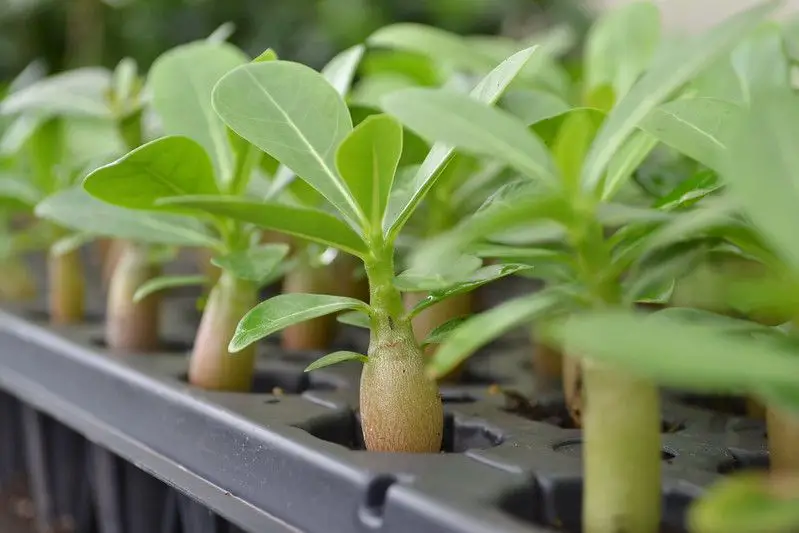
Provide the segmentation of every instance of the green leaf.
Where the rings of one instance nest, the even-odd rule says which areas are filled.
[[[262,228],[278,231],[337,248],[353,255],[363,257],[369,252],[362,238],[343,222],[334,216],[319,210],[274,202],[261,202],[234,197],[212,196],[190,196],[164,199],[159,203],[166,205],[172,205],[196,209],[240,221],[254,224]]]
[[[151,294],[164,290],[181,287],[200,285],[206,284],[210,279],[203,275],[192,275],[190,276],[164,276],[151,279],[138,287],[133,297],[133,302],[139,302]]]
[[[754,472],[744,472],[725,477],[716,483],[694,502],[689,511],[688,520],[690,531],[697,533],[749,533],[755,531],[759,533],[789,533],[799,529],[799,481],[794,474],[774,473],[770,475]]]
[[[739,203],[756,227],[784,259],[795,267],[799,267],[799,243],[796,239],[795,228],[799,227],[799,189],[799,153],[794,149],[799,137],[799,96],[783,88],[768,87],[753,92],[749,110],[735,128],[730,146],[728,160],[722,175],[729,184],[728,191]]]
[[[558,300],[552,292],[544,291],[508,301],[480,314],[468,318],[459,327],[449,334],[445,341],[441,344],[430,362],[429,372],[434,378],[446,375],[481,347],[497,337],[519,325],[532,322],[539,317],[545,316],[553,310]]]
[[[350,115],[343,99],[322,75],[303,65],[284,61],[272,61],[242,66],[231,72],[219,81],[213,95],[214,108],[231,129],[279,161],[316,189],[342,213],[351,223],[360,225],[364,217],[347,187],[335,171],[335,151],[352,129]]]
[[[631,373],[655,379],[662,384],[712,392],[726,392],[743,389],[751,390],[763,385],[778,385],[795,386],[799,363],[795,350],[771,343],[767,346],[762,340],[739,335],[731,336],[727,327],[712,327],[706,324],[682,323],[655,314],[648,316],[608,311],[575,315],[560,327],[558,332],[567,350],[587,358],[621,366]]]
[[[415,292],[439,290],[467,281],[478,271],[482,263],[479,258],[468,256],[461,256],[456,259],[445,264],[437,265],[433,271],[427,268],[417,269],[412,268],[398,274],[394,280],[394,285],[398,290],[406,292]]]
[[[657,144],[657,139],[645,131],[638,131],[631,135],[618,151],[614,155],[609,163],[603,189],[602,200],[608,200],[616,196],[628,182],[633,173],[648,156]]]
[[[232,22],[229,21],[222,24],[215,29],[206,39],[208,42],[216,44],[226,42],[234,34],[236,29],[236,25]]]
[[[96,199],[79,187],[73,187],[62,191],[46,198],[35,207],[36,215],[68,228],[95,235],[133,240],[140,242],[189,246],[212,247],[218,245],[217,241],[207,234],[203,226],[191,218],[168,214],[144,213],[115,206]]]
[[[211,162],[202,146],[190,138],[179,136],[172,136],[158,139],[139,147],[118,160],[94,171],[85,178],[83,186],[92,195],[107,202],[124,207],[140,209],[153,209],[159,207],[157,201],[163,198],[193,195],[218,195],[219,191],[214,178]]]
[[[344,97],[348,94],[354,78],[356,71],[365,51],[364,45],[356,45],[341,52],[332,58],[322,69],[321,74],[336,91],[340,95]]]
[[[464,39],[456,34],[430,26],[414,23],[397,23],[380,28],[368,38],[367,44],[373,47],[379,47],[390,48],[419,53],[430,57],[441,64],[445,64],[453,68],[479,73],[487,71],[492,67],[490,58],[476,54],[474,48]]]
[[[338,53],[322,69],[321,74],[343,99],[348,95],[356,72],[364,53],[364,47],[360,44]],[[275,178],[266,198],[270,199],[275,198],[289,183],[293,182],[296,176],[292,170],[282,164],[274,174]],[[276,60],[277,56],[272,59]]]
[[[347,351],[338,351],[326,355],[318,359],[306,367],[305,372],[308,372],[339,363],[351,361],[359,361],[364,364],[368,361],[368,357],[358,353]]]
[[[652,110],[642,122],[640,127],[662,142],[714,170],[720,170],[729,142],[729,134],[732,123],[744,110],[736,104],[709,98],[683,98],[664,104]]]
[[[370,308],[363,302],[352,298],[328,295],[294,293],[279,295],[263,302],[252,309],[241,320],[231,341],[228,348],[230,352],[237,352],[257,341],[288,326],[315,318],[345,310],[358,310],[368,313]]]
[[[508,92],[499,103],[499,107],[507,111],[518,118],[528,126],[535,124],[543,120],[552,118],[568,112],[571,108],[568,103],[559,97],[544,91],[524,89],[517,89]]]
[[[278,56],[276,52],[271,48],[268,48],[258,56],[251,61],[254,63],[265,62],[277,60]]]
[[[337,321],[344,324],[370,330],[371,326],[369,317],[366,313],[358,311],[351,311],[353,312],[342,313],[337,316]]]
[[[465,280],[441,289],[435,289],[430,292],[427,297],[422,300],[408,312],[408,316],[412,317],[441,301],[454,296],[470,292],[481,286],[504,277],[515,274],[530,268],[529,266],[518,264],[501,264],[497,265],[489,265],[481,268],[475,271]]]
[[[379,230],[402,151],[402,127],[396,120],[387,115],[373,115],[362,122],[342,141],[336,156],[337,168],[364,213],[372,228]]]
[[[86,117],[111,118],[111,112],[106,97],[111,85],[111,73],[104,68],[88,67],[62,73],[40,80],[9,95],[0,102],[0,115],[27,113],[36,113],[46,115],[79,116]]]
[[[231,273],[237,278],[262,284],[266,280],[271,278],[274,270],[287,255],[289,251],[288,245],[282,244],[272,244],[250,248],[246,250],[234,251],[220,257],[215,257],[210,261],[214,265]]]
[[[42,198],[42,193],[31,183],[21,178],[0,173],[0,197],[10,199],[16,200],[25,205],[32,206],[39,202]]]
[[[621,7],[612,9],[598,19],[592,26],[587,38],[585,48],[585,89],[590,92],[603,85],[610,85],[617,98],[623,97],[651,63],[660,39],[660,16],[658,8],[652,2],[633,2]]]
[[[718,176],[715,172],[707,170],[695,173],[694,175],[682,182],[670,192],[662,197],[655,203],[653,207],[665,210],[673,210],[691,206],[699,200],[721,189],[722,185],[719,181]]]
[[[784,45],[780,25],[774,21],[768,21],[754,31],[732,52],[732,64],[741,81],[742,87],[748,97],[753,86],[763,87],[767,85],[785,89],[790,86],[790,64],[784,49]]]
[[[546,147],[535,135],[528,131],[524,123],[507,113],[480,102],[469,96],[440,89],[413,88],[390,94],[383,101],[384,109],[425,138],[444,143],[475,154],[500,159],[528,176],[554,183],[556,179],[554,167]]]
[[[423,198],[436,181],[454,154],[454,148],[445,144],[437,143],[432,148],[415,175],[407,186],[407,193],[394,196],[392,191],[392,201],[389,205],[384,222],[384,232],[390,239],[395,238]],[[508,58],[495,68],[471,91],[470,96],[476,100],[488,104],[495,104],[510,84],[526,65],[539,66],[543,63],[543,55],[535,46],[521,51]]]
[[[703,35],[680,44],[660,57],[644,75],[616,105],[603,125],[589,153],[583,169],[581,182],[586,189],[594,190],[598,187],[608,163],[648,113],[737,43],[741,37],[751,30],[779,4],[778,0],[772,0],[732,16]]]
[[[471,317],[469,316],[460,316],[448,320],[431,331],[421,344],[423,348],[431,344],[440,344],[446,340],[450,335],[454,331]]]
[[[221,77],[238,66],[247,62],[248,58],[238,49],[231,44],[200,41],[176,47],[163,54],[154,62],[149,75],[149,83],[152,94],[152,106],[161,118],[164,133],[168,135],[181,135],[191,138],[201,145],[212,160],[216,178],[220,184],[226,184],[232,177],[234,165],[233,156],[224,124],[213,111],[211,97],[214,86]]]

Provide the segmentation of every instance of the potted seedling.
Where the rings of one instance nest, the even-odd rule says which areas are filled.
[[[663,52],[653,64],[614,105],[594,136],[580,111],[567,116],[550,151],[519,119],[452,92],[415,88],[390,95],[384,102],[385,109],[419,134],[470,152],[502,160],[525,178],[508,186],[477,214],[417,252],[414,267],[432,269],[448,263],[484,237],[518,227],[535,228],[549,245],[539,250],[540,261],[559,265],[547,290],[510,301],[463,323],[446,339],[437,353],[430,373],[437,375],[460,363],[462,359],[495,335],[540,316],[552,316],[553,310],[568,315],[580,309],[630,308],[657,289],[662,290],[689,267],[702,249],[674,246],[662,250],[646,238],[636,238],[637,226],[658,226],[672,217],[686,223],[681,214],[614,203],[613,198],[635,169],[645,134],[637,125],[716,59],[727,52],[775,6],[771,2],[735,16],[701,36]],[[583,528],[587,532],[658,531],[660,512],[660,425],[659,392],[654,382],[631,373],[621,366],[593,363],[583,368],[583,386],[589,399],[583,414],[584,444]],[[648,268],[630,268],[648,258]],[[577,349],[569,355],[586,356]]]
[[[795,392],[799,367],[794,319],[799,308],[797,288],[799,252],[791,229],[799,198],[792,184],[798,168],[792,145],[798,140],[799,99],[787,83],[768,84],[761,78],[749,85],[749,102],[727,128],[721,174],[726,187],[726,199],[747,218],[706,218],[700,229],[714,227],[757,257],[765,267],[755,278],[748,272],[720,272],[724,291],[717,300],[756,315],[782,316],[787,326],[777,328],[697,311],[676,318],[663,312],[644,317],[626,312],[596,312],[572,318],[559,329],[565,342],[596,359],[621,364],[640,375],[657,379],[665,384],[707,392],[736,392],[745,390],[763,399],[770,408],[768,422],[771,471],[769,478],[747,472],[725,481],[695,506],[690,517],[692,532],[709,533],[724,531],[791,531],[797,527],[797,515],[791,511],[799,494],[794,481],[798,467],[796,449],[798,412]],[[745,231],[751,222],[758,232],[748,235]],[[691,124],[701,127],[701,120]]]
[[[335,88],[320,74],[307,67],[292,62],[276,61],[249,64],[235,69],[220,80],[214,92],[214,109],[233,131],[285,165],[326,198],[337,214],[274,202],[264,202],[217,196],[177,197],[162,199],[161,204],[183,209],[193,208],[217,217],[223,216],[296,236],[351,254],[363,261],[370,286],[370,303],[341,296],[310,294],[284,294],[261,303],[243,317],[230,343],[231,353],[251,349],[254,342],[289,325],[344,310],[359,310],[369,317],[371,336],[368,354],[334,352],[311,365],[309,370],[344,360],[364,361],[361,385],[361,418],[366,446],[371,450],[418,452],[438,452],[441,446],[443,414],[437,386],[424,375],[424,359],[409,324],[414,313],[405,311],[395,278],[394,245],[397,234],[452,156],[452,149],[436,144],[413,179],[413,187],[406,189],[398,210],[385,213],[401,151],[402,129],[394,120],[384,115],[372,116],[353,129],[348,108]],[[473,97],[493,104],[524,65],[537,55],[533,49],[518,53],[493,70],[473,92]],[[506,273],[501,268],[473,274],[479,263],[470,262],[469,268],[448,279],[438,279],[444,288],[441,299]]]

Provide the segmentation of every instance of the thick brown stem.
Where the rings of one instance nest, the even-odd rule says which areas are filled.
[[[0,266],[0,299],[6,302],[21,302],[30,300],[36,296],[36,284],[28,266],[23,261],[16,257],[10,257],[4,261]]]
[[[336,332],[336,323],[335,315],[328,315],[289,326],[282,331],[281,344],[285,350],[323,350],[329,347]],[[303,261],[299,261],[297,266],[285,275],[283,286],[283,293],[336,294],[332,268],[328,266],[315,267]]]
[[[112,279],[118,263],[124,251],[126,245],[125,241],[116,239],[108,239],[102,258],[102,281],[104,287],[108,287]]]
[[[361,260],[351,255],[342,253],[338,255],[334,261],[330,265],[333,270],[333,277],[336,281],[334,289],[337,295],[349,297],[365,301],[369,299],[369,287],[367,278],[364,275],[358,276],[357,271],[361,264]]]
[[[659,391],[653,382],[626,375],[622,369],[586,362],[584,367],[586,398],[583,435],[584,479],[583,506],[583,533],[656,533],[659,529],[661,510],[661,457]]]
[[[147,281],[159,275],[160,268],[150,260],[147,247],[131,243],[125,243],[110,284],[107,302],[106,325],[106,341],[110,350],[132,352],[150,352],[159,349],[160,294],[155,292],[138,302],[134,302],[133,297],[137,289]]]
[[[770,406],[767,410],[767,418],[768,442],[770,457],[770,467],[773,472],[786,473],[799,473],[799,417],[793,414],[774,406]]]
[[[413,317],[412,322],[413,332],[418,343],[422,343],[434,329],[452,319],[471,314],[473,303],[472,293],[466,293],[449,298],[429,307]],[[421,292],[403,294],[405,308],[409,310],[427,297],[427,293]],[[462,375],[464,366],[460,365],[441,379],[444,381],[458,381]],[[428,345],[423,352],[429,357],[435,353],[438,345]]]
[[[576,427],[581,427],[583,422],[583,415],[585,404],[584,400],[583,381],[583,375],[580,360],[574,357],[564,355],[563,360],[562,374],[564,394],[567,408],[572,419]]]
[[[209,296],[196,337],[190,361],[188,379],[191,384],[206,389],[236,391],[249,391],[252,385],[255,357],[255,344],[235,354],[229,353],[227,348],[239,321],[255,304],[257,299],[257,290],[251,282],[238,279],[223,271],[220,277]]]
[[[443,408],[436,383],[426,377],[424,370],[424,358],[414,339],[410,324],[388,320],[378,329],[373,329],[369,349],[369,361],[364,364],[360,385],[360,408],[364,438],[367,448],[372,451],[416,453],[436,453],[440,451],[443,434]]]
[[[552,347],[546,342],[539,340],[533,340],[533,366],[536,385],[537,390],[541,392],[551,391],[557,388],[558,384],[563,382],[563,377],[564,359],[560,351]]]
[[[72,250],[65,253],[58,254],[51,251],[48,257],[49,297],[49,310],[51,323],[58,325],[63,325],[81,322],[84,318],[85,283],[81,259],[78,250]]]

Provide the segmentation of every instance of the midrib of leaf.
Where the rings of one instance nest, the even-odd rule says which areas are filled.
[[[335,187],[362,223],[366,219],[361,210],[353,200],[349,191],[341,182],[338,177],[330,168],[318,152],[294,123],[285,111],[262,85],[258,83],[257,78],[247,69],[242,69],[255,85],[278,111],[292,130],[296,133],[313,157],[331,180]],[[342,213],[343,215],[348,216],[348,213]],[[329,199],[333,203],[331,199]]]
[[[375,148],[375,144],[371,142],[372,162],[372,210],[371,208],[372,224],[372,228],[379,228],[381,219],[383,214],[379,212],[379,208],[380,196],[378,170],[379,165],[377,152]]]
[[[345,303],[349,304],[350,308],[366,310],[366,306],[361,302],[353,299],[351,303],[347,301],[317,305],[312,307],[306,307],[288,314],[282,315],[277,319],[268,319],[268,322],[258,321],[259,327],[249,328],[236,335],[238,337],[251,336],[246,333],[255,330],[266,329],[270,329],[278,322],[286,322],[304,314],[312,309],[319,309],[323,310],[340,308]]]
[[[177,195],[189,195],[191,193],[177,186],[170,180],[158,171],[153,169],[145,164],[140,162],[130,161],[129,162],[132,166],[140,169],[152,177],[162,185],[169,189]],[[179,162],[175,165],[178,166]]]
[[[671,117],[675,120],[691,129],[709,140],[718,147],[722,149],[726,149],[726,146],[713,135],[694,124],[685,120],[669,110],[668,110],[661,107],[654,110],[658,112]]]
[[[228,158],[223,147],[227,145],[227,140],[223,138],[219,139],[220,130],[224,132],[224,128],[214,128],[215,124],[219,124],[216,119],[211,106],[207,107],[202,105],[202,96],[201,92],[198,88],[195,78],[189,74],[190,70],[186,70],[181,63],[179,68],[184,75],[186,75],[193,92],[199,103],[201,103],[200,107],[209,132],[211,136],[220,166],[220,172],[229,172],[232,167],[232,162]],[[219,176],[218,179],[227,179],[227,176]]]

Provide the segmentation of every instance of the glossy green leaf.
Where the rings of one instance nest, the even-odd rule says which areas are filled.
[[[683,98],[664,104],[652,110],[639,126],[655,138],[708,167],[718,171],[726,155],[731,124],[744,110],[736,104],[709,98]]]
[[[450,319],[432,330],[422,342],[421,347],[425,347],[432,344],[440,344],[446,340],[453,332],[467,320],[471,317],[467,315],[468,316],[461,316]]]
[[[342,221],[331,214],[318,210],[274,202],[262,202],[233,197],[209,196],[190,196],[164,199],[161,204],[191,208],[226,217],[243,222],[251,223],[262,228],[278,231],[337,248],[345,252],[362,257],[367,254],[367,248],[361,237]]]
[[[708,489],[704,495],[693,503],[689,511],[687,520],[691,531],[697,533],[789,533],[799,530],[799,480],[795,475],[780,473],[769,474],[754,472],[744,472],[725,477]]]
[[[217,85],[213,95],[214,106],[220,117],[237,133],[279,161],[320,192],[352,223],[359,224],[363,221],[363,215],[347,187],[335,170],[335,151],[352,129],[350,115],[343,99],[322,75],[303,65],[284,61],[273,61],[243,66],[226,75]]]
[[[659,199],[654,205],[655,208],[666,210],[671,210],[689,207],[701,199],[721,189],[722,185],[716,173],[707,170],[698,172],[681,183],[671,191]]]
[[[365,51],[363,45],[357,45],[341,52],[331,59],[322,70],[321,74],[342,98],[346,98],[350,90],[356,72]],[[295,173],[282,163],[275,173],[275,177],[267,195],[268,200],[274,198],[290,184],[296,177]],[[273,59],[277,59],[276,55]]]
[[[731,391],[767,385],[796,385],[795,374],[799,369],[799,359],[794,350],[772,344],[766,347],[762,340],[744,336],[731,336],[727,328],[712,327],[706,324],[682,323],[655,314],[648,316],[609,311],[576,315],[563,324],[559,333],[566,349],[587,358],[622,366],[631,373],[653,378],[664,384],[702,391]]]
[[[153,209],[158,207],[157,200],[164,198],[192,195],[219,195],[219,190],[215,181],[211,162],[202,146],[188,137],[172,136],[158,139],[139,147],[118,160],[94,171],[84,179],[83,186],[92,195],[106,202],[125,207],[140,209]]]
[[[424,310],[434,305],[438,302],[457,295],[470,292],[481,286],[504,277],[515,274],[530,267],[526,265],[514,264],[498,264],[483,267],[475,271],[465,280],[454,285],[451,285],[442,289],[433,290],[422,300],[408,312],[408,316],[415,316]]]
[[[583,109],[574,109],[564,114],[563,120],[551,145],[552,155],[562,180],[567,191],[574,192],[578,187],[580,174],[584,160],[599,126],[599,122],[594,115],[593,110]]]
[[[794,147],[799,138],[799,96],[783,88],[768,88],[752,93],[750,108],[741,121],[736,125],[722,176],[729,184],[728,191],[736,199],[757,228],[787,261],[799,269],[799,243],[796,238],[795,228],[799,227],[799,189],[799,153]]]
[[[306,367],[304,371],[308,372],[343,362],[358,361],[365,364],[368,360],[367,356],[355,352],[345,351],[338,351],[326,355],[318,359]]]
[[[557,297],[551,292],[544,291],[508,301],[480,314],[472,316],[447,336],[446,340],[439,347],[432,359],[428,370],[432,377],[440,377],[446,375],[481,347],[497,337],[519,325],[532,323],[535,319],[545,316],[554,309],[558,301]]]
[[[253,63],[265,62],[277,60],[278,56],[276,52],[271,48],[267,48],[267,49],[252,60]]]
[[[594,142],[583,169],[581,182],[586,189],[595,191],[610,160],[649,112],[684,85],[716,59],[729,50],[747,33],[757,26],[778,4],[778,0],[772,0],[760,4],[746,11],[736,14],[697,38],[688,39],[662,55],[612,110]]]
[[[638,1],[609,10],[594,23],[586,39],[584,56],[585,72],[585,87],[589,91],[604,85],[611,86],[617,98],[623,97],[651,63],[660,40],[660,13],[655,3]]]
[[[554,167],[546,147],[535,135],[528,131],[524,123],[507,113],[480,102],[469,96],[440,89],[420,89],[415,88],[396,92],[383,99],[384,109],[425,138],[450,145],[475,154],[500,159],[528,176],[554,183],[556,179]]]
[[[284,258],[288,255],[289,249],[288,245],[282,244],[270,244],[251,248],[244,250],[234,251],[222,256],[215,257],[210,261],[214,265],[231,273],[237,278],[262,284],[268,279],[272,277],[274,271]]]
[[[106,95],[111,85],[111,73],[106,69],[94,67],[86,67],[54,75],[36,82],[9,95],[0,102],[0,115],[27,113],[37,113],[47,115],[76,116],[104,118],[111,118],[111,111],[106,102]]]
[[[365,215],[373,231],[381,229],[381,222],[384,214],[394,177],[402,152],[403,133],[401,125],[389,115],[373,115],[362,122],[342,141],[336,156],[337,168]]]
[[[252,309],[241,320],[229,345],[229,352],[237,352],[257,341],[288,326],[315,318],[346,310],[357,310],[368,312],[368,307],[364,302],[351,298],[329,295],[293,293],[279,295],[263,302]]]
[[[151,279],[138,287],[133,297],[134,302],[139,302],[151,294],[164,290],[175,288],[199,285],[205,285],[210,279],[203,275],[193,275],[191,276],[164,276]]]
[[[366,313],[358,311],[351,311],[353,312],[342,313],[337,316],[337,321],[344,324],[370,330],[371,326],[369,317]]]
[[[445,144],[437,143],[432,148],[415,175],[407,185],[407,193],[400,195],[393,195],[383,223],[384,232],[391,238],[395,238],[423,198],[436,181],[454,154],[454,148]],[[504,61],[493,70],[471,91],[470,96],[479,102],[490,104],[495,104],[515,78],[526,65],[539,66],[543,63],[543,54],[533,47],[518,52]]]
[[[214,113],[211,98],[213,89],[218,80],[229,71],[247,62],[249,58],[231,44],[200,41],[175,47],[159,57],[152,65],[148,81],[152,95],[152,106],[160,117],[165,134],[187,136],[201,145],[212,160],[218,182],[225,185],[232,177],[234,162],[225,125]]]
[[[132,240],[142,242],[175,245],[208,247],[217,245],[217,241],[207,234],[202,225],[193,219],[177,215],[139,212],[108,204],[96,199],[79,187],[73,187],[50,196],[37,205],[35,211],[36,215],[71,229],[96,235]]]

